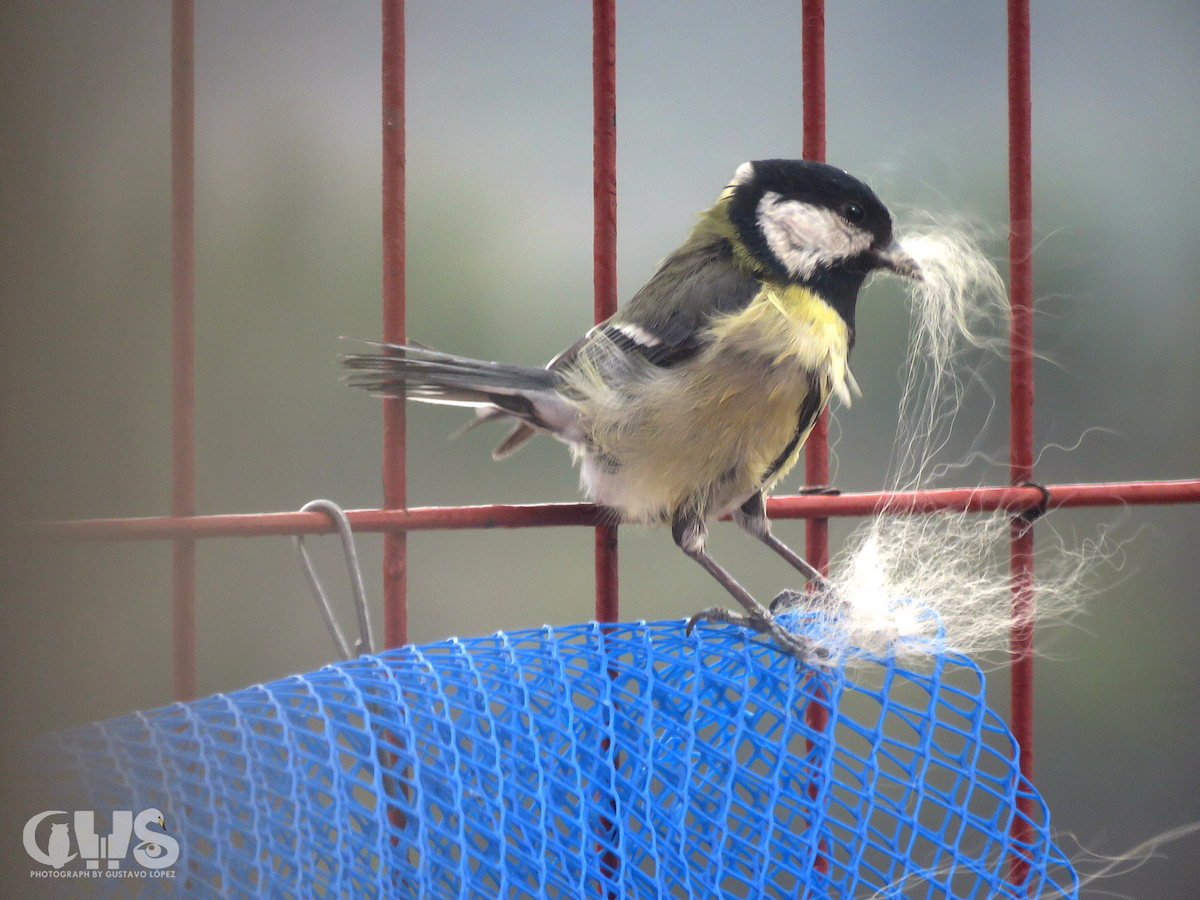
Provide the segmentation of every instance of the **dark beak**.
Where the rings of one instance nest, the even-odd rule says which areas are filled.
[[[879,250],[872,251],[878,267],[887,269],[898,275],[920,281],[924,280],[920,268],[914,259],[900,248],[899,243],[893,240],[891,244]]]

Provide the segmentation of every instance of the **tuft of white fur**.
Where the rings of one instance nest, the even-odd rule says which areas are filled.
[[[1089,575],[1111,552],[1102,536],[1071,548],[1056,534],[1041,536],[1034,608],[1030,616],[1014,616],[1008,545],[1013,525],[1010,513],[985,514],[943,513],[928,515],[879,515],[857,529],[831,566],[831,579],[837,604],[823,615],[829,623],[820,629],[821,656],[842,663],[895,656],[911,663],[934,653],[961,653],[985,660],[1006,651],[1013,627],[1069,618],[1089,591]]]
[[[1013,626],[1034,624],[1013,619],[1008,550],[1012,526],[1012,513],[974,514],[952,512],[926,515],[879,515],[862,523],[833,562],[830,578],[836,602],[822,611],[799,615],[813,620],[822,658],[843,663],[895,655],[913,662],[932,653],[956,652],[985,657],[1006,649]],[[935,459],[945,446],[968,381],[976,375],[967,351],[1004,348],[1010,311],[1003,279],[966,231],[945,227],[922,227],[900,235],[901,246],[920,266],[924,281],[908,282],[913,314],[890,488],[910,490],[937,486]],[[1033,619],[1064,619],[1075,609],[1087,591],[1087,575],[1108,552],[1102,538],[1070,550],[1062,540],[1040,540]]]
[[[973,348],[1005,352],[1010,312],[1005,283],[997,270],[967,231],[941,225],[909,230],[898,239],[903,249],[919,264],[923,281],[907,282],[913,314],[894,452],[894,467],[891,486],[897,489],[916,489],[928,486],[933,479],[930,468],[949,436],[968,381],[975,376],[965,359]]]
[[[1200,832],[1200,821],[1194,821],[1161,832],[1127,850],[1115,855],[1101,854],[1079,845],[1080,852],[1071,859],[1071,865],[1078,874],[1078,882],[1070,892],[1047,885],[1037,895],[1040,900],[1062,900],[1083,895],[1084,889],[1088,889],[1087,895],[1123,897],[1098,890],[1094,885],[1104,879],[1122,876],[1138,869],[1153,859],[1166,857],[1161,848]],[[957,860],[915,870],[867,895],[861,895],[864,900],[888,900],[900,896],[915,896],[931,887],[941,892],[948,879],[954,876]]]

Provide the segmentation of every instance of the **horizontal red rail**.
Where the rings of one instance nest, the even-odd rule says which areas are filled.
[[[77,541],[121,541],[333,533],[333,527],[327,516],[318,512],[278,512],[268,513],[58,521],[33,524],[29,530],[41,538]],[[1041,488],[1017,486],[904,491],[778,496],[767,501],[768,514],[777,519],[870,515],[878,513],[931,513],[941,511],[987,512],[1001,509],[1016,513],[1039,508],[1044,498]],[[590,503],[547,503],[526,505],[491,505],[452,507],[418,507],[405,510],[353,510],[346,512],[354,531],[387,533],[420,530],[581,525],[595,526],[606,521],[607,512]],[[1175,481],[1048,485],[1049,508],[1200,503],[1200,479]]]

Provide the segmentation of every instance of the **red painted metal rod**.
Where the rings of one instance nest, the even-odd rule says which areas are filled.
[[[198,516],[76,520],[38,523],[27,528],[29,535],[42,539],[66,541],[124,541],[334,533],[329,518],[320,513],[278,512]],[[768,499],[768,513],[775,519],[867,516],[882,512],[897,514],[924,514],[944,511],[985,512],[1002,509],[1016,513],[1039,508],[1044,495],[1036,487],[984,487],[905,492],[872,492],[836,495],[793,495]],[[550,503],[546,504],[410,508],[406,510],[352,510],[347,513],[354,531],[382,533],[397,531],[572,526],[595,526],[603,520],[605,511],[589,503]],[[1200,479],[1183,481],[1049,485],[1049,508],[1067,508],[1200,503]]]
[[[803,155],[806,159],[824,162],[826,158],[825,69],[825,15],[824,0],[802,0],[802,131]],[[821,412],[805,444],[805,484],[810,487],[826,485],[830,482],[828,436],[828,410]],[[805,530],[805,558],[820,572],[827,573],[829,564],[829,522],[827,517],[812,517],[807,520]],[[818,690],[806,708],[804,722],[816,732],[824,732],[828,723],[825,691]],[[829,867],[828,848],[823,838],[814,865],[818,872],[827,873]],[[819,790],[815,780],[808,785],[808,797],[815,802]],[[809,740],[808,749],[813,749]]]
[[[1034,381],[1033,376],[1032,187],[1031,109],[1029,0],[1009,0],[1009,111],[1010,133],[1009,185],[1010,201],[1010,292],[1012,311],[1010,329],[1010,468],[1013,483],[1032,480],[1034,455],[1033,420]]]
[[[193,0],[173,0],[171,20],[171,373],[172,518],[192,516],[195,511],[194,327],[194,11]],[[196,549],[192,539],[177,538],[172,549],[173,694],[177,700],[189,700],[196,696]]]
[[[382,7],[382,294],[383,340],[390,343],[405,343],[405,288],[406,254],[405,182],[406,164],[405,125],[405,10],[403,0],[383,0]],[[407,644],[407,541],[405,532],[391,531],[385,534],[383,553],[383,611],[385,648]],[[383,431],[382,476],[384,509],[400,511],[406,506],[406,413],[404,399],[384,398],[382,403]]]
[[[1034,403],[1033,342],[1031,62],[1029,0],[1008,0],[1008,103],[1009,125],[1010,269],[1009,285],[1012,308],[1010,332],[1010,474],[1014,485],[1033,480],[1034,444],[1033,425]],[[1019,765],[1022,776],[1032,784],[1034,761],[1034,673],[1033,669],[1034,539],[1032,524],[1018,519],[1013,522],[1010,557],[1014,622],[1011,639],[1010,726],[1019,746]],[[1032,796],[1019,795],[1011,832],[1015,844],[1027,844],[1032,840],[1034,807]],[[1010,863],[1010,881],[1021,885],[1028,876],[1029,862],[1017,854]]]
[[[616,0],[593,0],[593,243],[594,321],[598,323],[612,316],[617,308],[617,277],[616,254],[617,227],[616,162]],[[594,568],[594,619],[603,622],[619,621],[618,576],[618,533],[616,523],[610,520],[595,524],[593,540]],[[601,818],[599,830],[600,869],[605,881],[611,885],[620,869],[620,857],[611,849],[601,849],[612,842],[619,843],[614,817]],[[615,890],[608,886],[600,894],[607,899],[617,896]],[[609,753],[613,749],[606,737],[602,742],[602,752]]]
[[[616,238],[617,234],[616,189],[616,47],[615,0],[593,0],[593,177],[594,199],[594,321],[598,323],[610,317],[617,310]],[[594,539],[595,593],[595,618],[599,621],[617,621],[619,617],[618,584],[617,526],[611,522],[596,524]]]
[[[896,492],[870,492],[835,495],[803,495],[781,496],[768,500],[768,513],[775,518],[799,518],[817,515],[828,516],[865,516],[883,512],[901,514],[947,511],[986,512],[1000,509],[1021,512],[1037,509],[1043,500],[1041,488],[1024,486],[958,488]],[[1102,507],[1122,505],[1150,505],[1200,503],[1200,479],[1174,481],[1093,483],[1046,485],[1049,496],[1047,508]]]
[[[824,162],[826,157],[825,18],[824,0],[802,0],[802,29],[801,33],[802,67],[802,155],[806,159]],[[818,418],[805,444],[805,483],[809,486],[826,486],[830,480],[828,441],[828,411],[824,411]],[[815,517],[808,520],[805,531],[805,558],[820,571],[827,571],[829,558],[829,531],[827,518]]]

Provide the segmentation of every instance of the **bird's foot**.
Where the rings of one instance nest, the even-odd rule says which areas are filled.
[[[759,616],[738,614],[721,607],[712,607],[700,611],[690,617],[685,626],[685,633],[689,635],[700,621],[711,624],[730,624],[746,628],[759,633],[768,635],[779,649],[807,663],[821,662],[824,655],[819,647],[807,638],[789,630],[777,622],[774,616],[769,613]]]

